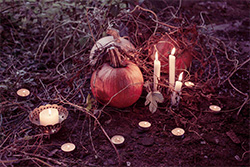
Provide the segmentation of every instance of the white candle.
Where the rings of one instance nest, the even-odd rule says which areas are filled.
[[[171,52],[171,55],[169,55],[169,85],[171,89],[173,89],[175,81],[175,65],[176,59],[174,55],[175,51],[175,48],[173,48]]]
[[[194,83],[189,81],[188,81],[184,83],[187,87],[193,87],[194,85]]]
[[[23,88],[21,90],[20,88],[17,92],[18,95],[22,97],[27,97],[30,93],[31,92],[27,89]]]
[[[181,79],[182,81],[183,71],[179,76],[178,81],[176,81],[174,91],[172,95],[171,100],[173,105],[176,104],[176,100],[177,94],[178,93],[181,91],[182,84]]]
[[[150,126],[151,128],[151,123],[147,121],[142,121],[138,123],[140,129],[145,130],[149,130]]]
[[[210,110],[217,112],[221,111],[221,107],[220,107],[216,105],[211,105],[209,106]]]
[[[161,64],[159,60],[158,59],[158,53],[157,50],[155,54],[154,67],[154,77],[153,75],[154,83],[154,91],[158,90],[157,89],[158,84],[158,80],[160,80],[160,72]]]
[[[63,150],[65,152],[70,152],[74,150],[75,149],[75,145],[72,143],[66,143],[61,146],[61,150]]]
[[[116,145],[120,145],[124,143],[125,139],[123,136],[119,135],[116,135],[111,138],[111,142]]]
[[[175,136],[183,136],[185,132],[185,130],[181,128],[175,128],[170,132]]]
[[[50,109],[46,109],[40,112],[39,117],[40,121],[40,125],[46,126],[49,125],[53,125],[59,123],[59,115],[58,110],[53,108],[48,108]]]
[[[181,82],[183,75],[183,71],[179,76],[178,81],[176,81],[175,87],[175,91],[178,92],[180,92],[182,86],[182,82]]]

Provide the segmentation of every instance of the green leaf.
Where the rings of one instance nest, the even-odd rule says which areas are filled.
[[[26,140],[30,140],[34,137],[27,135],[24,136],[24,140],[28,141]]]
[[[93,102],[96,100],[92,98],[90,94],[88,94],[86,100],[86,105],[87,105],[86,109],[91,110],[92,108],[92,102]]]

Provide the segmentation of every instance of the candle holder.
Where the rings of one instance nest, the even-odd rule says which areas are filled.
[[[35,108],[29,115],[29,119],[32,123],[37,126],[39,130],[44,133],[51,134],[57,133],[61,128],[61,126],[64,121],[68,116],[68,112],[67,109],[61,106],[59,106],[55,104],[49,105],[51,104],[48,104],[44,106],[40,106],[39,108]],[[40,124],[39,114],[44,110],[49,108],[53,109],[57,109],[58,110],[59,118],[59,123],[57,123],[53,125],[47,125],[45,126]]]
[[[183,77],[183,71],[179,76],[178,81],[175,82],[175,86],[173,92],[171,96],[171,103],[172,105],[176,105],[178,106],[180,100],[181,90],[183,83],[181,81]]]
[[[139,132],[144,132],[149,131],[151,127],[151,123],[147,121],[142,121],[138,123]]]
[[[178,127],[171,130],[172,137],[173,136],[177,139],[183,139],[184,138],[185,130],[181,128]]]
[[[24,87],[20,88],[16,91],[16,93],[18,101],[23,101],[28,99],[28,97],[29,99],[31,94],[30,90]]]
[[[115,135],[111,138],[111,142],[116,146],[120,147],[124,146],[125,140],[124,136],[120,135]]]
[[[176,92],[175,89],[171,95],[171,103],[172,107],[177,107],[179,104],[180,100],[181,92]]]
[[[71,152],[75,150],[76,147],[75,144],[71,143],[66,143],[61,146],[61,150],[67,153],[67,152]]]
[[[221,107],[220,107],[216,105],[210,105],[209,108],[208,112],[215,113],[220,113],[221,111]]]

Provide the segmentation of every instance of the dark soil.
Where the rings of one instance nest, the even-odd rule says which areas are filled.
[[[90,9],[88,19],[91,24],[84,22],[71,24],[67,27],[61,26],[52,33],[53,25],[49,18],[45,18],[51,25],[38,19],[32,23],[26,23],[19,21],[29,16],[33,17],[34,13],[22,4],[1,1],[1,9],[0,80],[0,162],[1,166],[120,166],[154,166],[250,166],[249,152],[249,92],[249,1],[245,0],[235,1],[197,1],[168,1],[158,0],[153,2],[145,1],[139,6],[155,12],[161,21],[170,25],[189,27],[195,25],[199,34],[198,45],[193,47],[200,53],[198,57],[194,58],[190,70],[190,80],[197,85],[193,88],[183,87],[180,103],[177,107],[171,107],[170,98],[165,85],[160,89],[165,99],[164,103],[160,103],[156,113],[151,113],[148,106],[144,105],[147,92],[145,87],[139,100],[133,106],[123,109],[119,109],[107,106],[103,106],[94,100],[87,99],[87,94],[91,95],[90,84],[90,78],[93,71],[88,58],[90,50],[93,45],[92,34],[97,39],[103,37],[107,24],[105,18],[95,18],[104,8],[97,3],[89,2],[84,5],[95,7],[97,14]],[[29,120],[28,115],[35,108],[47,104],[55,104],[62,105],[69,111],[69,115],[58,132],[49,136],[40,132]],[[127,25],[121,24],[126,31],[119,31],[129,36],[133,44],[146,53],[145,42],[154,29],[150,27],[150,22],[155,25],[150,14],[144,11],[137,10],[132,16],[138,20],[139,26],[143,25],[148,28],[140,28],[137,35],[133,23]],[[109,137],[119,134],[125,136],[125,142],[122,146],[114,148],[103,132],[102,127]],[[62,8],[63,13],[77,21],[82,17],[76,6],[71,8]],[[15,94],[19,87],[26,87],[31,91],[31,95],[25,99],[21,99]],[[68,142],[72,142],[77,146],[73,152],[65,153],[60,149],[61,145]],[[151,122],[153,127],[148,131],[142,132],[138,127],[138,123],[143,120]],[[122,22],[125,18],[116,13],[115,5],[110,5],[108,18],[117,18]],[[176,127],[182,127],[185,131],[184,138],[179,138],[172,135],[171,130]],[[150,79],[152,73],[148,73],[140,61],[138,65],[142,70],[145,82]],[[208,108],[212,103],[218,105],[223,109],[218,113],[210,112]],[[160,26],[155,38],[162,34],[166,27]],[[166,84],[164,78],[168,80],[168,74],[162,74],[162,85]],[[87,107],[89,112],[76,106]],[[153,67],[145,63],[151,71]],[[72,33],[74,37],[66,37]],[[133,9],[136,3],[129,7]],[[176,17],[172,16],[177,10]],[[178,11],[179,2],[182,2]],[[93,115],[99,120],[94,120]],[[92,32],[88,28],[92,26]],[[146,25],[141,24],[144,20]],[[87,16],[83,14],[85,20]],[[63,18],[58,19],[63,22]]]

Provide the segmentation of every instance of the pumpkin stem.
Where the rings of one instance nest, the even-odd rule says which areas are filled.
[[[118,49],[114,47],[110,47],[108,51],[109,51],[109,55],[111,56],[110,60],[111,58],[111,62],[110,65],[114,68],[119,68],[124,67],[126,66],[122,63],[121,58],[121,54],[118,50]]]
[[[108,28],[106,31],[107,34],[112,35],[114,39],[115,39],[117,43],[121,43],[120,39],[119,30],[112,28]]]

